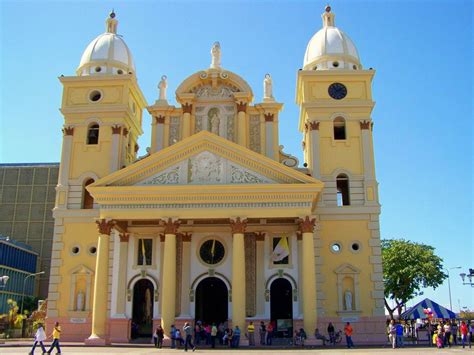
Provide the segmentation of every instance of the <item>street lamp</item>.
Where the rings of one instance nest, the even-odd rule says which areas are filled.
[[[25,291],[26,280],[30,277],[35,277],[38,275],[44,274],[46,272],[44,271],[40,271],[42,272],[34,273],[30,274],[26,276],[23,282],[23,288],[22,292],[21,303],[20,314],[24,314],[23,313],[24,295]]]
[[[452,267],[448,269],[446,268],[443,269],[446,270],[448,274],[448,285],[449,293],[450,307],[451,312],[452,310],[452,301],[451,296],[450,279],[450,275],[449,270],[456,269],[461,269],[461,266],[455,266],[457,267]]]
[[[0,277],[0,288],[5,288],[8,280],[9,280],[9,276],[8,276],[5,275]]]
[[[469,285],[472,287],[474,287],[474,281],[473,283],[474,273],[474,269],[469,269],[469,274],[463,273],[460,274],[460,276],[462,279],[463,286],[464,285]],[[467,275],[468,281],[469,282],[465,282],[465,279]]]

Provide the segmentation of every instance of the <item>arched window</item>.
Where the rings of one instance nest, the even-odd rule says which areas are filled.
[[[89,179],[85,181],[83,189],[83,203],[82,208],[85,209],[93,209],[94,201],[93,197],[90,194],[86,187],[94,182],[94,180],[93,179]]]
[[[337,205],[340,206],[346,206],[350,205],[349,190],[349,178],[344,174],[339,174],[336,179],[337,187]]]
[[[346,134],[345,119],[342,117],[336,117],[338,118],[334,119],[334,139],[337,140],[345,140],[346,138]]]
[[[87,134],[87,144],[98,144],[99,138],[99,125],[95,123],[94,123],[89,126]]]

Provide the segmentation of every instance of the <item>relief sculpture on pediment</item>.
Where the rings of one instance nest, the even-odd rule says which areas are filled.
[[[205,151],[189,159],[188,168],[188,181],[194,183],[219,183],[223,182],[224,176],[223,177],[224,171],[223,160],[219,156],[207,151]]]

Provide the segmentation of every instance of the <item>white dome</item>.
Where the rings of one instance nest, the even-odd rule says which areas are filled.
[[[352,70],[361,69],[360,59],[356,47],[350,38],[341,30],[334,26],[334,14],[330,12],[331,8],[327,5],[325,13],[322,14],[323,22],[323,28],[316,33],[309,42],[305,53],[303,70],[333,70],[348,69]]]
[[[101,34],[90,43],[85,50],[82,56],[79,66],[76,71],[78,76],[86,75],[123,74],[135,73],[135,69],[131,52],[125,42],[116,32],[118,21],[114,18],[116,14],[112,13],[106,22],[107,27],[105,33]]]

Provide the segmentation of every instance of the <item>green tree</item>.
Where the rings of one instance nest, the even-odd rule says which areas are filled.
[[[434,247],[427,245],[413,242],[402,239],[388,239],[382,241],[382,257],[384,281],[385,305],[392,320],[395,310],[398,310],[398,315],[400,316],[402,308],[408,300],[422,294],[419,289],[427,287],[433,287],[433,289],[441,285],[447,276],[443,271],[443,260],[434,253]],[[388,305],[387,298],[395,301],[396,306],[392,308]]]

